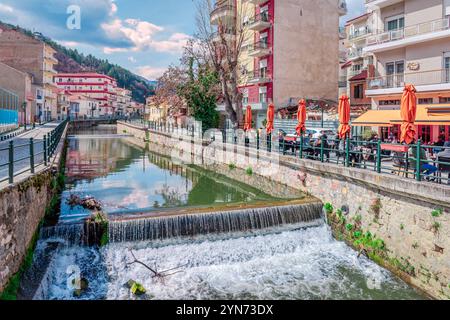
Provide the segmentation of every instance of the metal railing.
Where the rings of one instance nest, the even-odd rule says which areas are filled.
[[[14,183],[14,178],[17,176],[27,172],[34,174],[36,167],[43,164],[47,167],[56,150],[66,126],[67,120],[62,122],[54,129],[40,139],[29,138],[26,142],[10,140],[7,147],[0,148],[0,159],[6,159],[0,165],[0,182],[8,181],[10,184]]]
[[[450,18],[443,18],[414,25],[395,30],[385,32],[385,31],[380,32],[367,38],[367,46],[390,42],[407,38],[419,35],[427,34],[440,31],[446,30],[450,28]]]
[[[284,136],[278,135],[275,130],[272,135],[267,135],[264,130],[253,130],[247,133],[241,131],[216,129],[218,134],[213,135],[210,139],[214,141],[222,139],[222,142],[240,145],[257,150],[262,150],[279,153],[285,156],[322,162],[367,170],[382,174],[396,175],[405,178],[450,185],[450,147],[424,145],[420,140],[410,145],[387,142],[378,139],[366,140],[359,138],[338,139],[334,137],[329,137],[322,135],[319,139],[306,136],[288,139]],[[156,131],[177,136],[196,137],[202,137],[202,133],[194,125],[180,126],[163,122],[151,122],[135,121],[134,124]]]
[[[396,74],[371,78],[367,80],[368,88],[369,90],[373,89],[396,88],[402,88],[407,83],[412,83],[417,86],[424,85],[428,85],[450,83],[450,69],[443,69],[441,70],[435,70],[419,72],[415,72]]]
[[[256,15],[250,19],[249,20],[249,21],[245,24],[250,25],[260,22],[264,22],[269,23],[271,18],[270,14],[267,12],[263,12],[261,13]]]

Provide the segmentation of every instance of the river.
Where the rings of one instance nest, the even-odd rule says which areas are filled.
[[[85,247],[67,241],[68,237],[61,233],[40,239],[36,252],[35,265],[45,256],[47,261],[39,289],[33,298],[40,299],[137,299],[125,285],[130,280],[138,281],[147,289],[146,299],[410,299],[424,299],[420,294],[390,273],[364,257],[358,258],[356,252],[343,243],[333,239],[330,229],[322,219],[308,222],[278,225],[262,230],[251,229],[240,232],[220,233],[146,241],[111,243],[101,248]],[[194,168],[175,164],[168,159],[136,146],[129,137],[116,135],[115,127],[75,132],[70,136],[67,164],[67,183],[62,199],[59,228],[76,232],[73,225],[91,214],[80,207],[71,207],[65,202],[71,194],[96,197],[109,215],[125,217],[140,212],[158,212],[183,208],[238,205],[280,200],[255,188]],[[142,265],[134,263],[132,254],[141,261],[161,271],[179,267],[178,272],[160,281],[151,277],[151,272]],[[86,278],[90,286],[80,295],[75,295],[71,280],[78,277]]]

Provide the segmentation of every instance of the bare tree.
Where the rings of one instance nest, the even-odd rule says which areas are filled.
[[[151,97],[151,102],[158,106],[168,105],[168,115],[172,115],[179,112],[181,108],[185,108],[185,103],[180,95],[180,88],[186,83],[187,79],[186,71],[182,67],[176,66],[169,66],[169,67],[159,79],[158,77],[158,84],[155,91],[155,95]]]
[[[197,11],[196,22],[197,26],[196,43],[194,47],[197,56],[209,63],[219,76],[222,97],[227,115],[235,127],[242,126],[243,120],[242,95],[239,90],[240,72],[241,74],[240,58],[246,39],[246,29],[244,23],[239,17],[244,17],[242,13],[245,9],[246,4],[244,3],[235,9],[233,0],[219,0],[214,6],[211,0],[197,0]],[[215,9],[220,10],[221,6],[223,10],[233,10],[235,17],[234,19],[215,19],[217,24],[211,24],[211,14]]]

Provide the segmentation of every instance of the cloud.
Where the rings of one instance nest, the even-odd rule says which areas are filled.
[[[140,66],[142,67],[135,68],[135,72],[139,75],[149,80],[155,80],[162,76],[162,74],[168,69],[166,68],[160,67],[144,66]]]
[[[133,56],[129,56],[131,57],[128,57],[128,61],[130,61],[132,63],[136,63],[137,61]]]
[[[14,12],[12,11],[14,11],[12,7],[5,5],[0,3],[0,12],[9,13],[7,14],[12,13]]]
[[[9,0],[1,0],[0,9],[0,20],[21,26],[34,31],[39,31],[52,38],[71,43],[77,43],[99,47],[107,54],[123,52],[135,52],[149,50],[167,53],[178,54],[190,36],[181,33],[169,33],[164,27],[156,25],[150,22],[136,19],[121,19],[117,15],[120,8],[114,0],[29,0],[25,1]],[[81,30],[70,30],[65,26],[69,16],[66,11],[69,5],[76,5],[80,7],[81,17]]]
[[[170,35],[168,39],[158,40],[157,36],[166,30],[162,27],[148,22],[135,19],[127,19],[125,20],[115,19],[107,23],[100,25],[110,39],[122,39],[123,41],[132,43],[132,47],[124,47],[108,48],[103,52],[110,53],[132,51],[137,52],[147,50],[154,50],[158,52],[165,52],[175,54],[180,53],[190,38],[188,35],[181,33],[175,33]]]

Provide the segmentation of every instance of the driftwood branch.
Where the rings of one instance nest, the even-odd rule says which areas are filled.
[[[179,266],[169,269],[162,271],[158,271],[157,268],[156,263],[153,268],[149,266],[143,262],[137,259],[131,249],[129,249],[130,252],[134,260],[131,262],[127,263],[127,265],[138,264],[139,264],[143,266],[147,269],[153,273],[152,278],[155,278],[162,281],[167,277],[175,274],[183,272],[182,268],[186,266],[187,264]]]

